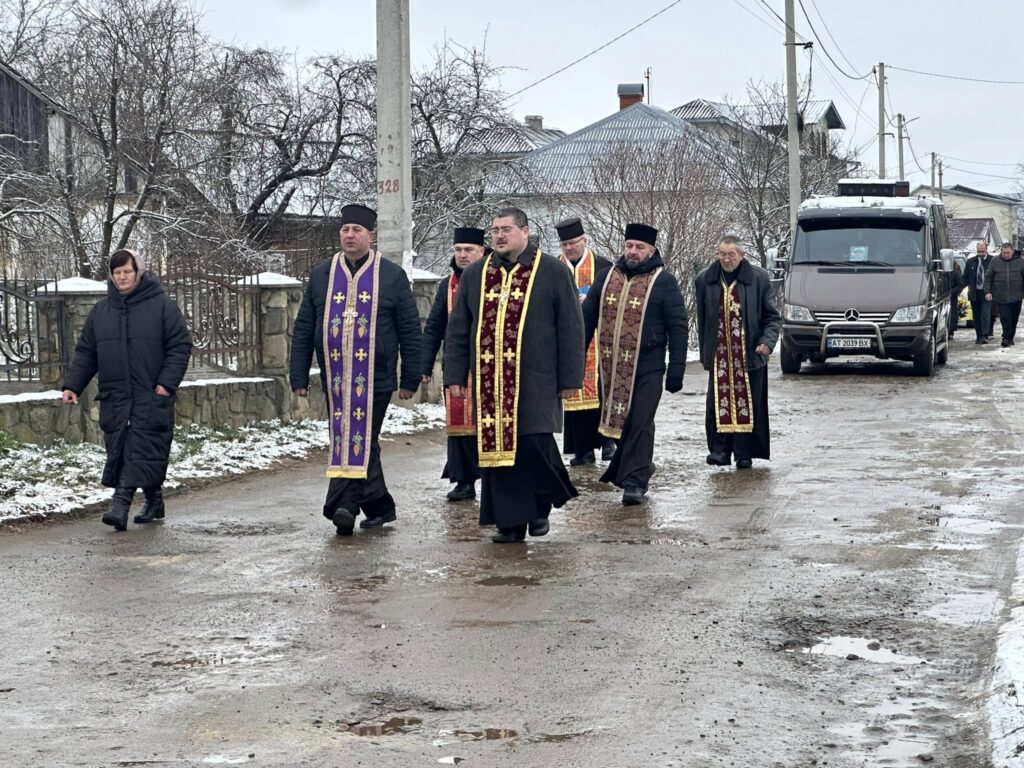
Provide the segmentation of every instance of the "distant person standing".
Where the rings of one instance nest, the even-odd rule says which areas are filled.
[[[175,420],[175,394],[186,372],[193,345],[180,309],[166,294],[158,278],[146,270],[143,257],[133,250],[117,250],[110,259],[107,297],[99,301],[89,313],[61,390],[64,403],[75,404],[93,377],[98,376],[99,425],[103,433],[107,456],[101,484],[115,488],[111,508],[102,515],[102,522],[124,532],[136,490],[142,487],[146,503],[133,522],[148,523],[165,517],[162,486],[167,470]]]
[[[1024,296],[1024,263],[1019,252],[1013,250],[1011,242],[1004,242],[1001,246],[1000,257],[992,260],[984,279],[986,301],[994,301],[999,314],[1002,331],[1001,347],[1013,346],[1015,334],[1021,310],[1022,300]]]
[[[601,410],[595,342],[591,342],[587,349],[583,388],[564,401],[563,453],[573,455],[569,462],[572,467],[596,463],[595,449],[600,448],[602,461],[611,460],[616,450],[616,441],[599,433]],[[591,249],[581,220],[576,216],[557,223],[555,227],[559,237],[561,250],[560,259],[572,272],[582,304],[585,300],[597,278],[603,271],[614,266],[610,260],[597,256]]]
[[[985,284],[985,278],[993,258],[988,252],[988,246],[986,241],[979,241],[976,245],[976,254],[967,260],[964,270],[963,277],[968,289],[968,297],[971,307],[976,339],[975,344],[987,344],[991,333],[991,319],[992,310],[991,301],[987,299],[984,288]]]
[[[445,393],[447,445],[447,460],[441,476],[456,484],[448,493],[447,500],[454,502],[475,499],[475,481],[480,478],[472,380],[468,377],[465,397],[457,398],[446,388]],[[485,233],[483,229],[459,227],[454,230],[452,273],[447,279],[440,281],[435,298],[423,330],[423,342],[424,348],[422,378],[424,384],[431,382],[436,357],[446,337],[449,318],[454,308],[464,270],[485,255]]]
[[[702,365],[710,373],[706,405],[706,431],[709,450],[707,462],[713,465],[729,465],[735,456],[737,470],[750,469],[753,459],[770,459],[767,361],[778,339],[782,323],[781,316],[772,299],[769,273],[748,261],[737,237],[725,236],[718,245],[718,260],[700,273],[695,280],[698,338]]]

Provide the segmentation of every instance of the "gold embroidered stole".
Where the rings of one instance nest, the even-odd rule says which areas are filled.
[[[643,323],[653,286],[662,268],[627,279],[623,270],[617,266],[610,270],[602,290],[600,316],[597,334],[600,365],[600,380],[603,397],[599,430],[602,435],[615,439],[620,438],[632,401],[637,362],[639,354]]]
[[[592,410],[600,407],[598,384],[598,371],[596,350],[597,342],[595,337],[587,349],[583,384],[583,388],[564,401],[564,411],[572,411]],[[580,299],[585,298],[596,277],[596,263],[592,251],[588,248],[585,254],[575,266],[563,254],[559,259],[573,271]]]
[[[730,287],[723,279],[721,283],[721,297],[714,369],[716,416],[717,431],[721,433],[750,433],[754,431],[753,414],[747,368],[745,331],[741,309],[741,300],[738,280],[734,280]]]
[[[476,374],[476,413],[479,465],[487,468],[513,466],[516,456],[522,336],[534,280],[541,255],[539,248],[530,266],[517,263],[508,273],[498,265],[498,256],[489,255],[482,271],[477,333],[475,346]]]
[[[380,254],[371,251],[364,265],[353,276],[343,254],[338,252],[332,260],[323,325],[324,360],[327,368],[329,429],[331,438],[327,477],[360,479],[367,477],[372,436],[376,322],[377,318]]]
[[[446,433],[450,436],[470,436],[476,434],[473,403],[473,378],[471,375],[467,382],[467,393],[465,397],[459,398],[452,396],[446,387],[445,391],[446,421]],[[454,308],[460,281],[460,275],[453,273],[449,278],[447,290],[447,310],[449,319]]]

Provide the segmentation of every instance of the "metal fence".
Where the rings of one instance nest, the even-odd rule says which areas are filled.
[[[54,282],[18,279],[0,276],[0,384],[8,385],[31,384],[53,384],[61,379],[69,359],[70,350],[65,338],[65,309],[63,297],[53,292]]]
[[[260,290],[257,276],[242,277],[220,274],[206,274],[184,268],[161,277],[166,291],[177,304],[185,317],[193,342],[192,367],[200,365],[237,374],[246,374],[260,371],[262,364],[262,347],[260,313]]]

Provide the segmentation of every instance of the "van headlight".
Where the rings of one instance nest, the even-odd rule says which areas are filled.
[[[794,322],[811,323],[815,322],[814,318],[808,308],[796,305],[784,304],[784,316],[785,320]]]
[[[892,317],[890,322],[895,323],[919,323],[925,321],[927,313],[927,307],[923,305],[900,308]]]

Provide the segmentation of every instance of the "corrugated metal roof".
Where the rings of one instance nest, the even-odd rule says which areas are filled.
[[[639,145],[656,143],[686,136],[691,127],[684,121],[665,111],[641,102],[628,107],[584,128],[523,156],[522,161],[528,171],[536,174],[547,187],[562,190],[582,190],[588,188],[596,158],[604,156],[616,146],[622,144]]]
[[[477,138],[473,152],[484,154],[510,155],[525,153],[545,146],[565,136],[565,132],[559,129],[547,128],[534,128],[524,125],[517,125],[512,127],[493,130],[486,133]]]
[[[672,114],[680,118],[694,123],[707,122],[749,122],[759,111],[763,112],[763,107],[752,105],[729,105],[704,99],[696,99],[672,110]],[[811,100],[800,104],[804,123],[815,123],[824,122],[829,129],[845,129],[845,125],[838,113],[833,102],[829,100]],[[785,107],[780,104],[777,109],[780,116],[785,114]]]
[[[979,240],[984,241],[988,239],[990,233],[995,234],[995,239],[1000,240],[994,218],[950,218],[948,222],[950,242],[953,248],[960,250],[967,249]]]

